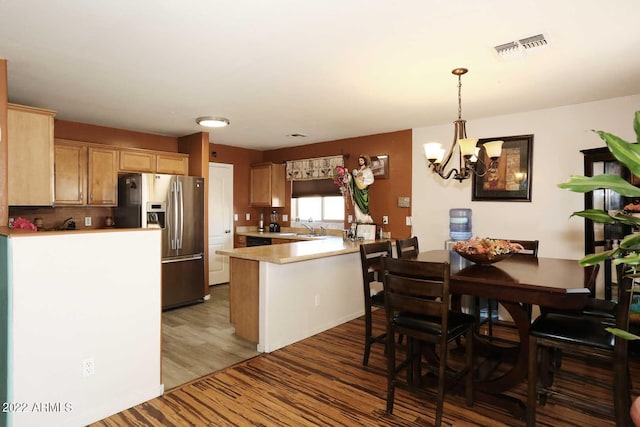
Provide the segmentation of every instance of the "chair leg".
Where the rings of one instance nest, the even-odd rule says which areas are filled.
[[[614,361],[614,385],[613,394],[615,417],[617,426],[622,426],[633,425],[630,418],[631,396],[630,397],[631,387],[628,368],[627,355],[616,357]]]
[[[369,358],[372,341],[372,318],[371,311],[370,307],[365,307],[365,341],[363,363],[362,361],[363,366],[367,366]]]
[[[538,366],[537,353],[537,339],[532,336],[529,339],[529,349],[528,372],[528,387],[527,410],[527,427],[535,427],[537,398],[537,370]]]
[[[387,397],[386,414],[392,414],[393,410],[395,386],[396,364],[395,358],[396,354],[395,337],[395,333],[392,328],[387,327],[387,332]]]
[[[467,406],[473,406],[474,398],[473,384],[474,366],[473,336],[473,332],[471,329],[465,336],[466,365],[466,367],[468,370],[466,378],[465,390],[466,398],[466,402]]]
[[[443,405],[444,401],[445,387],[446,377],[445,379],[446,372],[447,354],[448,350],[446,344],[443,347],[441,344],[440,353],[440,362],[438,372],[438,382],[437,401],[435,427],[440,427],[442,420]]]

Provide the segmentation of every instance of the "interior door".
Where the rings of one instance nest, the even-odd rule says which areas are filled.
[[[208,245],[209,284],[212,285],[229,282],[229,260],[227,256],[216,255],[216,250],[223,249],[231,249],[233,245],[233,165],[216,163],[209,163],[208,208]]]

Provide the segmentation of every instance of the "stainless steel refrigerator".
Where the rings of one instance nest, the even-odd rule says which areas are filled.
[[[116,228],[161,228],[162,234],[162,308],[167,309],[202,301],[205,295],[204,258],[204,179],[200,177],[158,174],[120,174],[118,185],[118,198],[119,202],[114,214]]]

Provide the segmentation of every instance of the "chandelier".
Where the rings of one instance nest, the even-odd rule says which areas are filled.
[[[425,156],[429,162],[429,167],[443,179],[453,178],[460,182],[474,175],[483,176],[496,170],[501,153],[503,141],[492,141],[482,144],[490,160],[487,166],[479,159],[480,147],[476,146],[478,138],[467,138],[465,125],[467,121],[462,119],[461,100],[461,76],[469,71],[465,68],[455,68],[451,73],[458,76],[458,119],[454,121],[454,135],[451,147],[447,153],[440,143],[432,142],[424,144]],[[453,168],[446,172],[444,171],[456,152],[458,156],[458,168]]]

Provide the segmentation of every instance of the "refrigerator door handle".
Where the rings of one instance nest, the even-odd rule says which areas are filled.
[[[197,260],[204,258],[202,254],[196,254],[196,255],[174,258],[162,259],[161,263],[164,264],[180,262],[186,261]]]
[[[177,214],[177,208],[176,206],[178,198],[176,182],[174,180],[171,184],[171,192],[172,202],[171,211],[173,222],[173,226],[170,231],[171,235],[171,249],[176,251],[177,247],[177,225],[178,221]]]
[[[182,185],[182,181],[177,180],[178,194],[179,203],[178,207],[179,211],[179,228],[177,229],[179,232],[177,239],[177,249],[182,249],[182,245],[184,228],[184,197]]]

